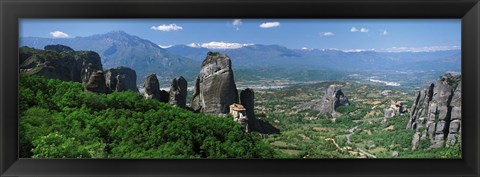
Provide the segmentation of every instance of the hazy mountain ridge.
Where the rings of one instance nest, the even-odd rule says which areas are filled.
[[[256,44],[236,49],[210,49],[199,47],[192,47],[185,45],[176,45],[166,49],[172,53],[196,60],[201,60],[203,52],[214,51],[223,52],[229,55],[239,68],[248,67],[261,67],[270,66],[291,67],[296,66],[316,68],[326,68],[353,71],[364,70],[407,69],[416,69],[435,70],[439,69],[444,70],[459,70],[460,66],[460,50],[452,50],[429,52],[382,52],[370,51],[348,52],[330,49],[313,49],[309,50],[297,49],[289,49],[285,47],[277,45],[266,45]],[[428,65],[432,62],[436,63],[433,65]]]
[[[20,46],[27,46],[42,49],[45,45],[56,44],[60,44],[70,46],[76,50],[91,50],[100,54],[104,68],[106,69],[121,66],[125,66],[130,67],[137,71],[137,82],[143,81],[146,76],[151,73],[156,73],[161,76],[160,80],[171,80],[179,75],[183,75],[186,77],[193,77],[194,73],[189,73],[195,68],[199,67],[199,62],[194,61],[187,58],[176,55],[169,52],[150,41],[128,34],[122,31],[115,31],[104,34],[100,34],[86,37],[82,37],[58,39],[31,37],[20,38]]]

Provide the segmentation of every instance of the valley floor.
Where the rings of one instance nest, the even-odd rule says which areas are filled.
[[[414,130],[409,130],[405,128],[409,118],[409,112],[415,92],[406,92],[364,84],[360,84],[353,82],[321,82],[319,83],[310,83],[272,89],[255,90],[255,107],[256,117],[266,121],[280,129],[280,134],[267,135],[264,140],[283,153],[284,158],[460,158],[460,147],[453,148],[429,149],[426,145],[421,149],[411,151],[411,143]],[[298,110],[295,106],[316,99],[321,99],[327,87],[333,84],[340,85],[344,94],[348,97],[351,104],[337,109],[342,115],[334,120],[311,110]],[[386,119],[384,117],[384,109],[399,101],[404,102],[408,112]]]

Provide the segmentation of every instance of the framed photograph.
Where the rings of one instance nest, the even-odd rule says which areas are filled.
[[[91,1],[87,0],[49,1],[4,1],[0,3],[1,18],[0,129],[0,176],[322,176],[479,176],[479,108],[480,6],[478,0],[376,1],[283,1],[279,0],[249,1],[210,0],[194,1]]]

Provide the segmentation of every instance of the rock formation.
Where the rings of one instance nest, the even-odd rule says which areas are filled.
[[[412,149],[416,149],[420,141],[429,138],[432,148],[436,148],[453,145],[460,140],[461,122],[461,75],[455,75],[448,73],[441,77],[434,83],[430,84],[427,90],[419,91],[412,107],[409,121],[406,127],[408,129],[414,129],[417,131],[414,136],[412,142]],[[448,143],[444,143],[446,139]]]
[[[109,89],[106,86],[105,81],[105,77],[103,71],[100,71],[98,70],[93,73],[92,74],[89,79],[86,83],[84,87],[85,91],[87,91],[97,93],[109,93]]]
[[[386,118],[390,118],[396,115],[396,110],[392,107],[390,107],[384,110],[384,117]]]
[[[240,94],[240,103],[245,107],[246,111],[246,115],[248,119],[249,129],[253,131],[257,131],[261,133],[262,129],[255,115],[254,110],[254,91],[251,89],[247,88],[247,89],[241,91]]]
[[[159,99],[161,102],[168,103],[169,101],[170,95],[169,97],[169,92],[168,92],[164,90],[160,90],[160,95]]]
[[[202,63],[201,70],[196,80],[191,107],[194,111],[216,116],[228,114],[230,105],[234,103],[238,103],[238,94],[234,80],[233,72],[231,66],[231,60],[227,55],[214,52],[208,52],[206,59]]]
[[[106,84],[108,88],[112,90],[113,91],[117,91],[117,92],[130,90],[136,92],[138,92],[138,88],[136,86],[136,73],[134,70],[127,67],[121,67],[116,67],[105,71]]]
[[[80,80],[82,83],[86,83],[89,79],[91,75],[95,72],[99,70],[103,70],[103,69],[100,56],[95,52],[89,51],[80,51],[75,54],[75,58],[77,62],[77,66],[81,66],[82,67],[77,67],[77,70],[80,70]]]
[[[181,76],[178,78],[176,78],[172,80],[172,83],[169,92],[169,103],[173,105],[175,105],[179,107],[184,108],[186,107],[187,87],[187,81]]]
[[[396,115],[399,115],[406,112],[402,101],[399,101],[394,104],[390,105],[390,107],[386,108],[384,111],[384,117],[386,118],[390,118]]]
[[[310,109],[319,111],[320,114],[324,114],[328,113],[331,114],[334,118],[338,116],[340,114],[336,112],[336,109],[340,106],[345,106],[349,105],[349,103],[348,98],[344,95],[342,91],[338,86],[334,85],[330,85],[327,89],[325,94],[322,98],[321,100],[315,100],[310,102],[295,106],[294,108],[299,109]]]
[[[330,85],[327,90],[325,95],[324,95],[322,99],[322,103],[320,109],[320,113],[334,113],[336,109],[340,106],[345,106],[349,105],[349,103],[348,98],[344,95],[342,91],[338,86],[334,85]]]
[[[66,46],[57,44],[58,45],[46,45],[44,48],[44,50],[49,51],[58,52],[56,53],[69,52],[76,52],[70,47]]]
[[[19,48],[19,63],[21,67],[25,60],[26,60],[33,55],[38,53],[39,51],[39,50],[25,46]]]
[[[151,74],[145,78],[144,85],[144,97],[148,99],[155,99],[160,100],[160,89],[159,91],[160,86],[158,78],[157,79],[156,74]]]
[[[453,95],[450,104],[451,109],[450,114],[450,121],[447,138],[446,146],[448,147],[457,143],[457,141],[462,140],[460,139],[461,131],[461,126],[462,120],[461,109],[462,99],[461,101],[462,86],[462,82],[460,81],[457,86],[457,87],[453,93]]]
[[[153,73],[146,77],[146,78],[144,82],[144,97],[148,99],[155,99],[165,103],[167,103],[169,98],[169,93],[163,90],[160,90],[160,84],[156,74],[153,74]]]
[[[26,47],[21,47],[19,56],[21,61],[20,68],[23,73],[38,75],[48,78],[66,81],[81,82],[85,84],[89,81],[91,75],[96,71],[103,70],[100,57],[97,53],[90,51],[75,51],[68,46],[58,45],[47,45],[44,50],[38,50]]]

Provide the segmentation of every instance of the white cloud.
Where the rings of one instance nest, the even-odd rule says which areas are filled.
[[[241,19],[233,19],[232,24],[234,28],[235,26],[235,30],[237,31],[241,29],[239,27],[242,23]]]
[[[169,48],[173,46],[174,45],[157,45],[161,48]]]
[[[235,26],[241,25],[242,23],[241,19],[235,19],[232,21],[232,25]]]
[[[363,26],[360,30],[360,32],[367,32],[370,31],[366,28],[363,28]]]
[[[253,44],[249,44],[233,43],[221,42],[211,41],[213,42],[205,43],[193,43],[186,45],[188,46],[197,48],[204,47],[202,48],[213,49],[236,49],[241,48],[246,46],[255,45]]]
[[[201,46],[201,44],[197,43],[189,43],[191,44],[187,44],[187,46],[196,48],[200,48]]]
[[[395,47],[387,48],[381,51],[388,52],[433,52],[438,51],[453,50],[457,50],[462,48],[459,46],[430,46],[428,47]]]
[[[152,26],[151,29],[161,31],[174,31],[181,30],[184,28],[175,24],[171,24],[165,25],[167,24],[161,24],[163,25],[156,26]]]
[[[323,49],[320,50],[324,51],[342,51],[340,49],[336,48],[327,48]]]
[[[304,47],[300,49],[304,50],[308,50],[308,48],[306,47]]]
[[[353,27],[349,30],[352,32],[357,32],[359,30],[355,27]]]
[[[387,29],[386,31],[385,29],[382,33],[382,35],[388,35]]]
[[[54,38],[66,38],[70,37],[68,34],[60,31],[53,31],[55,32],[50,32],[50,35]]]
[[[353,32],[358,32],[358,31],[363,32],[367,32],[370,30],[368,29],[364,27],[363,27],[359,29],[355,27],[351,27],[350,31]]]
[[[371,51],[375,51],[375,48],[370,48],[372,49],[349,49],[341,50],[344,52],[362,52]]]
[[[331,36],[336,35],[332,32],[325,32],[321,35],[324,36]]]
[[[263,28],[269,28],[276,27],[280,26],[280,23],[278,22],[265,22],[267,23],[263,23],[258,27]]]

